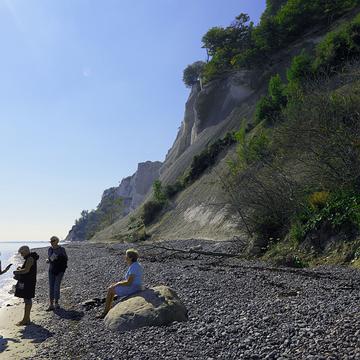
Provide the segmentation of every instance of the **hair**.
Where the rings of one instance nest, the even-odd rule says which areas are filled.
[[[60,239],[56,236],[52,236],[50,239],[50,241],[58,241],[59,243]]]
[[[138,260],[139,254],[137,250],[133,248],[131,248],[126,250],[126,255],[130,260],[131,258],[132,262],[136,262]]]
[[[26,246],[21,246],[18,251],[19,253],[25,251],[28,253],[30,253],[30,248],[29,247],[25,245]]]

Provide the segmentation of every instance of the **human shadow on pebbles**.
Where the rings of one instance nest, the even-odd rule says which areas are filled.
[[[68,310],[61,308],[53,311],[58,316],[63,319],[69,320],[80,321],[84,315],[84,312],[80,311],[72,310]]]
[[[0,354],[6,350],[8,346],[8,343],[11,342],[19,343],[20,341],[19,339],[11,338],[3,338],[0,334]]]
[[[32,343],[41,343],[54,335],[55,334],[51,332],[45,328],[40,325],[34,324],[29,324],[31,325],[27,325],[24,329],[20,330],[21,338],[23,339],[27,339],[31,340]]]

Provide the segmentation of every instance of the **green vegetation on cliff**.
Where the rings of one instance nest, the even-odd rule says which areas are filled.
[[[328,34],[317,46],[313,56],[303,52],[294,58],[287,72],[287,84],[277,74],[270,79],[268,95],[260,99],[256,107],[255,120],[258,125],[246,138],[240,130],[239,138],[237,166],[231,165],[231,188],[237,194],[229,196],[234,207],[241,208],[246,216],[241,219],[253,239],[253,249],[288,264],[291,258],[296,266],[310,262],[326,253],[331,260],[340,248],[347,254],[335,261],[356,261],[359,253],[360,211],[360,67],[359,63],[360,49],[359,15]],[[248,154],[250,148],[256,161],[244,161],[244,154]],[[267,127],[266,142],[263,133]],[[346,39],[346,45],[338,39]]]
[[[358,0],[275,0],[268,0],[259,24],[255,27],[247,14],[242,13],[235,18],[234,22],[227,27],[213,27],[202,38],[203,45],[210,59],[202,69],[202,75],[205,81],[209,81],[227,72],[245,68],[247,69],[266,65],[272,55],[280,49],[283,49],[306,33],[312,30],[330,26],[336,19],[360,5]],[[344,50],[344,54],[352,51],[350,39],[337,34],[336,39],[338,47],[333,49],[334,52],[340,52]],[[323,52],[325,62],[329,62],[331,55]],[[333,43],[333,38],[328,40]]]

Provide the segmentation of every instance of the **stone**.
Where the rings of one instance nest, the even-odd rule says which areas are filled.
[[[187,310],[178,297],[175,291],[165,285],[162,285],[147,289],[128,297],[113,307],[104,319],[106,326],[112,330],[123,332],[147,326],[158,326],[167,325],[175,321],[188,321]]]

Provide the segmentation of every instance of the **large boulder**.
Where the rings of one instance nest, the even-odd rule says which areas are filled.
[[[168,287],[161,285],[141,291],[125,299],[112,308],[105,318],[105,325],[111,329],[123,332],[142,327],[149,326],[157,326],[166,325],[176,321],[187,321],[187,310],[178,297],[175,291]]]

